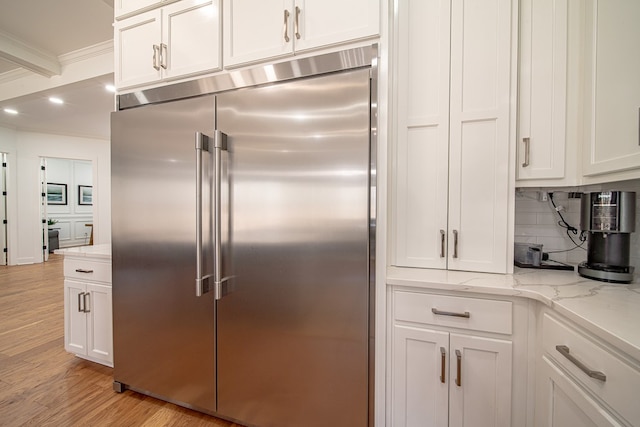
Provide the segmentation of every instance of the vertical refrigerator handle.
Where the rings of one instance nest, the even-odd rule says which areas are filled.
[[[227,135],[216,129],[214,137],[214,207],[213,211],[214,217],[214,276],[215,298],[217,300],[221,299],[223,294],[222,289],[222,285],[225,280],[222,274],[222,214],[221,210],[222,202],[221,192],[222,178],[222,151],[227,151]]]
[[[203,189],[202,191],[203,182],[202,151],[210,151],[210,137],[200,132],[195,132],[195,138],[196,160],[196,281],[196,296],[199,297],[208,292],[209,288],[208,284],[209,276],[203,276],[203,244],[202,240],[203,228],[203,217],[202,213],[203,203]]]

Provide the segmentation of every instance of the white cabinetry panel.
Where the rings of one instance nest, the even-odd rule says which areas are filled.
[[[587,176],[640,168],[640,78],[640,56],[637,52],[640,35],[640,2],[633,0],[608,1],[604,0],[591,0],[586,2],[587,52],[587,64],[593,72],[585,78],[585,99],[586,145],[583,150],[583,174]]]
[[[545,179],[565,177],[565,157],[567,114],[568,26],[568,5],[566,0],[521,0],[521,19],[519,100],[518,179]]]
[[[226,68],[290,55],[295,53],[377,36],[379,32],[380,8],[380,0],[352,0],[347,2],[339,0],[224,0],[224,63]]]
[[[221,69],[221,35],[219,0],[183,0],[178,2],[116,22],[115,27],[115,81],[119,89],[157,82]]]
[[[410,0],[397,3],[397,54],[396,141],[393,212],[392,263],[400,266],[449,269],[505,273],[507,269],[509,178],[509,141],[511,133],[512,35],[514,34],[512,0],[452,1],[426,1]]]

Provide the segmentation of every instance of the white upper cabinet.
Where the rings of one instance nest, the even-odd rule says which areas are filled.
[[[590,72],[585,77],[584,99],[585,103],[585,118],[583,157],[583,175],[597,179],[597,175],[640,168],[640,77],[640,56],[637,51],[640,38],[640,2],[636,0],[586,0],[585,61]]]
[[[517,33],[517,23],[512,23],[513,12],[511,0],[410,0],[397,2],[396,32],[395,105],[395,151],[393,206],[392,263],[398,266],[436,268],[503,273],[507,271],[509,176],[509,150],[512,111],[511,90],[515,68],[512,63],[512,35]]]
[[[118,18],[123,16],[128,15],[162,4],[164,0],[115,0],[114,3],[115,17]]]
[[[560,179],[565,177],[565,156],[567,111],[568,9],[567,0],[520,0],[520,41],[519,98],[518,160],[517,180],[546,179]]]
[[[379,0],[352,0],[348,2],[336,0],[225,0],[223,9],[224,13],[224,66],[238,65],[291,55],[295,52],[377,36],[379,34],[380,6]]]
[[[115,77],[116,85],[119,89],[157,82],[221,69],[220,15],[219,0],[184,0],[116,22],[115,27]]]

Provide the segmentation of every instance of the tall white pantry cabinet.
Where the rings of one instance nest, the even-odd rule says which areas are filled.
[[[391,264],[399,266],[501,273],[507,273],[510,178],[510,146],[513,110],[512,93],[515,88],[513,42],[517,34],[516,0],[404,0],[396,2],[394,92],[395,156],[393,160],[394,181],[392,185],[392,245]]]

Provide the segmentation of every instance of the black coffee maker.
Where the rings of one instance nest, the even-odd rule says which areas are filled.
[[[633,279],[634,267],[629,265],[630,240],[630,234],[635,231],[636,199],[636,192],[612,191],[584,193],[581,199],[581,229],[588,234],[587,238],[588,250],[587,261],[582,263],[578,267],[578,272],[581,276],[606,282],[621,283],[630,283]]]

